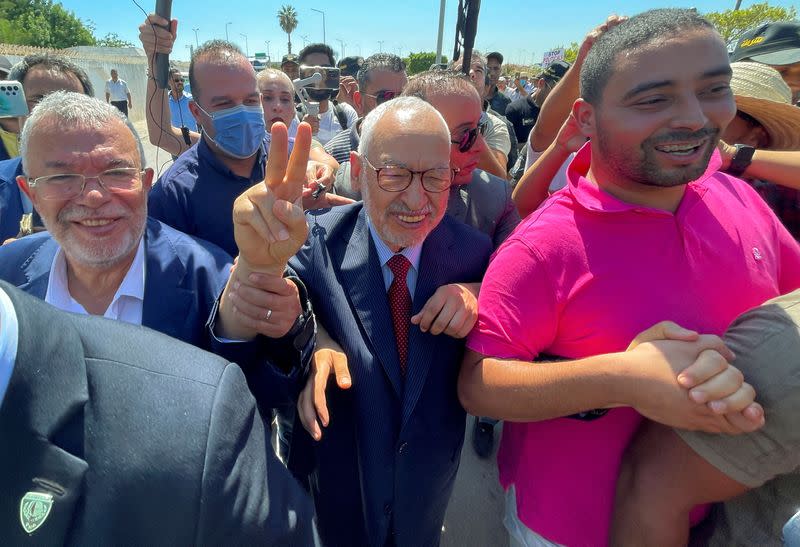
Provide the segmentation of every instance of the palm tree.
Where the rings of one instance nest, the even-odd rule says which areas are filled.
[[[298,24],[297,13],[294,7],[290,5],[285,5],[279,10],[277,16],[279,20],[279,24],[283,31],[287,33],[288,39],[288,53],[291,54],[292,49],[291,34],[296,28]]]

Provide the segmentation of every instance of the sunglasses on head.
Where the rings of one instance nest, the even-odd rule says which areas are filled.
[[[457,145],[459,152],[464,153],[471,149],[477,139],[478,134],[484,135],[488,124],[486,120],[481,120],[477,125],[477,126],[464,132],[459,140],[451,140],[451,143]]]
[[[390,90],[380,90],[374,95],[366,93],[362,94],[371,97],[375,99],[377,104],[381,104],[392,99],[396,98],[399,94],[398,92]]]

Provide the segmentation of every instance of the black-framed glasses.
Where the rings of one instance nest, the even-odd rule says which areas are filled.
[[[66,199],[71,199],[83,193],[87,180],[96,179],[102,188],[111,193],[123,193],[141,188],[141,176],[144,171],[138,168],[132,167],[130,168],[117,168],[109,169],[95,176],[85,176],[81,174],[60,174],[50,175],[33,178],[28,178],[29,187],[36,189],[38,196],[45,200]]]
[[[464,153],[471,149],[477,139],[478,134],[485,135],[486,129],[488,124],[488,120],[481,120],[476,127],[466,130],[458,140],[453,140],[451,137],[451,143],[457,145],[459,152]]]
[[[451,185],[454,176],[459,170],[448,167],[442,167],[421,171],[415,171],[399,166],[388,166],[376,167],[364,156],[360,156],[364,161],[376,174],[378,186],[382,189],[389,192],[401,192],[407,189],[411,184],[415,175],[419,175],[423,189],[428,192],[437,193],[447,190]]]
[[[395,91],[391,90],[380,90],[374,95],[366,93],[362,93],[362,94],[375,99],[375,100],[378,105],[395,98],[399,96],[400,92]]]

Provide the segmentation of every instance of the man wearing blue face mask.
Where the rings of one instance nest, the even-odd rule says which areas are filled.
[[[255,72],[244,54],[235,45],[214,39],[195,50],[189,69],[189,77],[194,101],[189,103],[189,108],[196,121],[202,136],[198,143],[181,155],[160,178],[149,194],[148,203],[149,215],[184,232],[210,241],[220,246],[234,257],[238,253],[234,239],[231,212],[234,199],[254,184],[264,179],[266,154],[264,143],[266,132]],[[155,35],[155,41],[166,41],[166,37]],[[156,26],[154,32],[171,33]],[[149,22],[160,18],[150,15]]]

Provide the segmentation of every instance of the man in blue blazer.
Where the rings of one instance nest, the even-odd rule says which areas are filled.
[[[465,337],[477,317],[476,292],[492,248],[489,237],[445,215],[453,172],[449,163],[450,137],[446,122],[434,108],[417,98],[405,97],[382,104],[364,119],[359,153],[350,158],[365,201],[311,214],[308,239],[288,264],[307,286],[317,318],[348,357],[353,387],[327,393],[330,419],[320,418],[326,428],[316,444],[296,426],[291,455],[295,457],[304,438],[314,458],[311,483],[322,541],[327,546],[437,546],[445,511],[454,483],[464,436],[465,413],[457,398],[456,381]],[[243,226],[268,226],[268,241],[284,242],[283,257],[295,253],[292,243],[305,240],[305,223],[281,235],[274,216],[296,219],[297,205],[290,216],[285,207],[272,203],[270,190],[258,185],[239,196],[234,207],[234,220],[241,257],[258,250],[240,237]],[[327,369],[317,368],[306,389],[324,391],[328,378]],[[262,253],[261,266],[277,253]],[[273,148],[278,142],[273,128]]]
[[[20,142],[27,176],[17,180],[33,202],[50,232],[32,235],[0,247],[0,277],[64,310],[95,315],[147,326],[204,349],[209,349],[241,364],[256,395],[262,405],[286,404],[313,347],[313,322],[307,302],[304,311],[300,301],[302,286],[276,275],[264,285],[272,288],[270,306],[259,325],[239,326],[234,306],[217,307],[217,301],[229,278],[231,257],[213,244],[194,239],[146,216],[146,196],[154,175],[151,169],[141,170],[141,156],[134,135],[116,109],[84,95],[59,91],[46,97],[27,120]],[[237,302],[238,293],[230,288],[226,300]],[[280,369],[263,365],[265,356]]]

